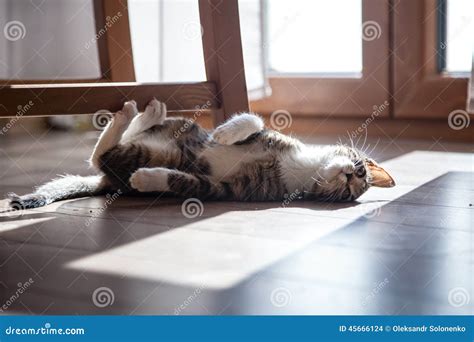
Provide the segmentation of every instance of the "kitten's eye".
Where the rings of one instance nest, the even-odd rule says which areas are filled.
[[[341,198],[342,200],[346,200],[349,199],[350,195],[351,197],[351,192],[349,188],[348,188],[342,193]]]
[[[362,166],[360,167],[355,170],[355,175],[360,178],[364,177],[366,174],[366,170],[364,166]]]

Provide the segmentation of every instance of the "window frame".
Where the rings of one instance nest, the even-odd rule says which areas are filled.
[[[390,0],[362,0],[362,22],[375,21],[380,27],[380,37],[373,40],[363,40],[363,69],[360,77],[352,77],[348,74],[336,77],[329,75],[318,75],[314,74],[305,76],[295,75],[270,75],[269,82],[273,92],[269,97],[251,102],[251,107],[254,111],[265,114],[269,114],[276,110],[286,110],[295,115],[332,116],[343,117],[366,116],[373,111],[375,107],[390,101],[390,85],[389,81],[390,63],[389,39],[390,35]],[[389,117],[389,110],[380,113],[380,117]]]
[[[251,108],[255,111],[270,115],[275,110],[288,110],[291,114],[318,117],[346,117],[351,118],[371,115],[372,107],[389,101],[389,109],[377,116],[390,118],[445,119],[453,110],[466,109],[468,81],[468,75],[449,73],[439,69],[444,55],[440,52],[447,44],[440,44],[444,38],[442,30],[446,29],[441,21],[443,17],[438,11],[439,7],[446,8],[446,0],[362,0],[362,22],[373,20],[380,24],[382,31],[381,37],[374,41],[363,41],[363,69],[361,78],[345,77],[325,77],[321,75],[294,76],[282,74],[278,75],[270,74],[269,81],[272,88],[272,95],[267,98],[251,102]]]
[[[444,4],[435,0],[398,0],[392,12],[394,30],[393,41],[392,83],[394,106],[394,118],[430,118],[434,119],[445,118],[453,111],[459,109],[466,110],[468,78],[438,70],[441,47],[439,43],[439,21],[438,8]]]

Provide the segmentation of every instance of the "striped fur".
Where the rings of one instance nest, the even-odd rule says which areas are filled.
[[[283,201],[288,198],[304,197],[326,201],[353,201],[369,188],[370,173],[366,167],[366,158],[354,148],[340,145],[319,148],[305,145],[296,139],[263,127],[263,121],[257,116],[248,113],[235,116],[212,132],[207,132],[192,120],[180,118],[166,118],[166,107],[154,99],[143,114],[137,114],[135,102],[128,102],[102,133],[91,157],[91,163],[104,175],[97,178],[94,187],[79,178],[64,178],[60,186],[66,186],[71,179],[68,191],[58,191],[57,181],[45,184],[32,194],[21,196],[12,195],[12,203],[19,203],[24,207],[36,207],[62,199],[102,193],[106,191],[139,192],[170,192],[178,196],[210,199],[248,201]]]

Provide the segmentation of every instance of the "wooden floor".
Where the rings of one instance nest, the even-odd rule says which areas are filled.
[[[398,185],[391,189],[371,189],[354,204],[325,204],[309,202],[273,203],[204,202],[202,216],[187,219],[182,212],[182,200],[149,197],[141,198],[87,198],[56,203],[44,208],[17,213],[3,212],[0,217],[0,309],[7,314],[379,314],[470,314],[474,313],[473,194],[473,153],[469,145],[451,144],[433,139],[429,141],[379,141],[373,153],[393,173]],[[80,135],[49,133],[45,135],[0,136],[0,195],[2,199],[10,190],[21,194],[61,173],[91,174],[85,163],[97,136],[94,132]],[[308,140],[314,143],[336,142],[333,137]]]

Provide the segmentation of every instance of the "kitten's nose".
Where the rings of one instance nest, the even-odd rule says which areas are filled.
[[[352,179],[353,175],[351,172],[350,174],[346,174],[347,180],[348,182]]]

